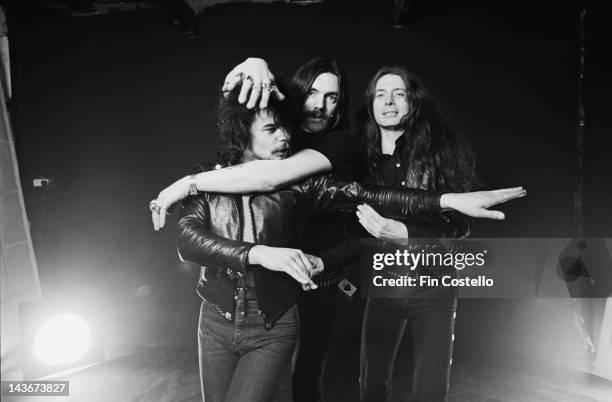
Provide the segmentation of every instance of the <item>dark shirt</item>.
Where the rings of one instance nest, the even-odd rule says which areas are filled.
[[[409,165],[407,158],[405,135],[404,133],[395,141],[395,148],[392,155],[384,154],[382,155],[378,165],[383,185],[391,187],[404,187],[424,189],[427,190],[427,186],[422,179],[408,169]],[[454,212],[449,212],[444,214],[444,220],[440,222],[431,222],[425,223],[412,220],[407,220],[403,223],[407,226],[409,238],[430,237],[461,237],[466,236],[469,232],[469,218]]]
[[[314,278],[319,286],[328,286],[337,283],[344,275],[344,267],[359,257],[359,251],[352,248],[348,250],[343,241],[347,234],[347,222],[354,219],[354,210],[343,210],[341,211],[326,211],[312,217],[305,233],[302,250],[307,253],[321,257],[325,267],[325,272]],[[299,130],[294,136],[293,146],[296,151],[308,148],[318,151],[328,159],[332,166],[332,170],[335,176],[348,181],[354,180],[358,168],[359,154],[357,144],[352,134],[340,131],[312,134]]]
[[[407,158],[405,135],[404,133],[396,140],[393,155],[383,154],[378,165],[383,185],[393,187],[404,187],[428,189],[426,183],[409,169],[409,162]],[[463,237],[469,235],[469,218],[454,212],[449,212],[444,214],[442,222],[422,222],[414,220],[401,220],[407,227],[409,239],[417,240],[421,238],[434,238],[438,239]],[[455,288],[438,288],[425,291],[417,291],[412,297],[440,298],[455,297]],[[439,277],[446,275],[456,277],[456,270],[443,267],[437,267],[433,269],[418,267],[414,273],[418,275],[426,275],[432,277]],[[448,251],[444,245],[433,240],[425,242],[430,246],[434,246],[429,251],[439,248],[440,253]],[[389,270],[388,275],[396,278],[406,273],[402,271]]]
[[[333,131],[324,133],[312,134],[299,130],[294,134],[293,147],[296,152],[303,149],[309,148],[317,151],[324,155],[329,161],[332,166],[332,170],[336,176],[351,178],[355,177],[357,171],[360,152],[359,152],[356,141],[353,135],[347,132],[339,131]]]

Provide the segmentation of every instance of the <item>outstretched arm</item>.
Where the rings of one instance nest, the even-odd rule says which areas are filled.
[[[258,160],[229,167],[200,173],[195,176],[195,184],[198,191],[216,193],[233,193],[238,194],[258,192],[269,192],[318,173],[330,171],[332,166],[328,158],[318,151],[305,149],[284,160]],[[166,212],[175,204],[188,196],[191,179],[190,176],[185,176],[164,189],[159,194],[155,202],[162,213],[152,212],[152,219],[155,230],[163,228],[165,224]]]
[[[366,203],[387,211],[394,217],[408,217],[436,221],[442,218],[440,214],[441,210],[455,210],[467,216],[478,218],[486,218],[500,220],[506,218],[502,212],[488,210],[489,207],[526,195],[526,191],[520,187],[489,191],[483,191],[464,193],[450,193],[442,194],[415,189],[403,188],[393,188],[371,185],[363,185],[357,182],[343,183],[334,179],[331,174],[307,181],[305,185],[311,187],[305,189],[313,198],[315,207],[337,209],[353,207],[358,204]]]

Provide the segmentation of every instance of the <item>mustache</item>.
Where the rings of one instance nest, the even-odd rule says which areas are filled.
[[[323,119],[327,119],[329,117],[319,109],[313,109],[315,110],[305,112],[304,114],[306,117],[310,117],[320,119],[325,118]]]
[[[291,147],[290,146],[286,146],[286,147],[279,148],[274,151],[274,153],[286,153],[288,155],[292,153]]]

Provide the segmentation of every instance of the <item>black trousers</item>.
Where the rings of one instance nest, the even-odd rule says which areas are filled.
[[[410,402],[428,402],[445,401],[448,391],[457,301],[456,297],[436,298],[419,297],[400,299],[369,299],[367,303],[362,330],[360,365],[360,385],[361,401],[366,402],[373,401],[378,402],[391,401],[393,370],[399,346],[404,334],[409,331],[412,339],[413,363],[410,378],[402,379],[411,383]]]
[[[300,332],[292,381],[294,402],[318,402],[323,400],[323,376],[325,361],[333,330],[339,293],[336,285],[335,286],[321,287],[316,290],[307,292],[302,295],[298,305],[300,325]]]

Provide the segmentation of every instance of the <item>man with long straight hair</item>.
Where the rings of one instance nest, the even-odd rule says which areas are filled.
[[[298,70],[289,93],[290,103],[299,116],[294,128],[294,144],[296,152],[288,158],[279,160],[257,160],[180,179],[162,191],[155,201],[158,208],[151,215],[156,231],[165,225],[165,212],[170,206],[186,197],[192,189],[208,192],[242,194],[274,191],[295,182],[318,173],[333,171],[343,177],[353,177],[357,151],[352,136],[336,129],[346,127],[346,81],[337,63],[325,58],[316,58],[307,63]],[[319,288],[311,296],[306,294],[300,302],[303,327],[294,380],[294,395],[296,400],[313,401],[322,399],[321,385],[322,368],[332,329],[337,298],[336,284],[341,278],[342,270],[337,270],[359,256],[351,247],[332,247],[343,235],[343,220],[336,217],[324,217],[308,227],[304,249],[320,255],[325,270],[318,280]],[[274,78],[263,59],[249,59],[228,73],[224,90],[229,90],[241,84],[238,101],[253,108],[259,101],[259,107],[264,108],[271,96],[278,99],[285,98],[274,85]],[[445,194],[440,199],[440,207],[455,209],[469,216],[496,219],[504,219],[502,212],[487,210],[489,206],[523,195],[522,188],[468,194]]]
[[[477,184],[475,162],[469,146],[447,123],[421,81],[403,66],[392,66],[379,69],[369,83],[359,121],[358,133],[365,149],[367,168],[366,181],[387,186],[406,187],[455,192],[472,190]],[[384,299],[368,298],[362,327],[360,388],[362,401],[391,401],[393,367],[400,343],[405,334],[410,336],[413,356],[410,375],[410,401],[444,401],[448,391],[454,326],[457,300],[456,289],[443,287],[408,295],[404,298]],[[361,207],[357,213],[361,224],[375,237],[400,240],[427,237],[462,237],[468,235],[469,227],[466,221],[450,215],[446,222],[421,224],[411,221],[401,222],[381,217],[373,209]],[[427,275],[456,274],[452,272],[441,273],[439,266],[431,271],[419,267],[414,272]],[[405,275],[410,273],[399,270],[388,275]]]
[[[293,354],[298,327],[298,314],[295,308],[300,292],[299,282],[307,289],[317,288],[310,277],[323,269],[319,258],[303,253],[299,248],[309,217],[318,211],[354,207],[357,203],[370,202],[397,215],[408,215],[429,219],[440,216],[439,194],[407,189],[391,189],[339,181],[330,175],[317,175],[278,191],[238,196],[220,193],[200,194],[189,198],[184,204],[178,226],[178,250],[181,258],[202,267],[198,288],[202,300],[198,336],[200,371],[203,395],[206,402],[252,401],[265,402],[273,399]],[[238,103],[236,90],[226,98],[221,97],[218,113],[218,124],[222,145],[218,163],[229,165],[256,160],[282,160],[290,154],[290,131],[286,124],[288,118],[280,101],[271,102],[266,109],[250,110]],[[154,213],[162,212],[154,201]]]

